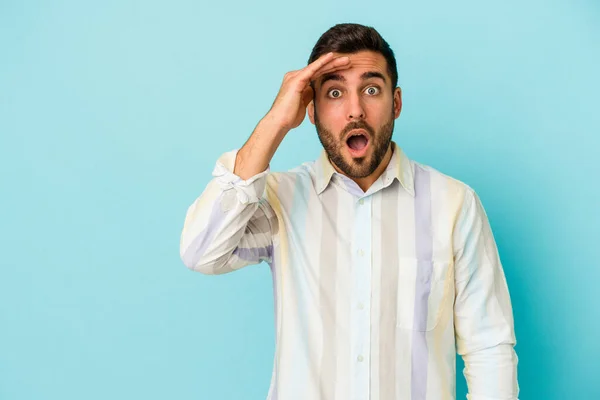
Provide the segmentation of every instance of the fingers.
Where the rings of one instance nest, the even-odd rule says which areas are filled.
[[[333,60],[322,67],[318,70],[312,75],[311,79],[315,79],[327,73],[333,72],[339,70],[349,68],[351,64],[349,57],[340,57]]]
[[[313,62],[305,67],[302,71],[303,75],[312,75],[322,67],[334,59],[334,55],[333,52],[331,52],[324,55],[323,55]]]
[[[325,73],[329,72],[349,66],[350,62],[350,58],[346,56],[333,58],[332,53],[328,53],[307,66],[301,72],[302,78],[308,82],[309,81]]]

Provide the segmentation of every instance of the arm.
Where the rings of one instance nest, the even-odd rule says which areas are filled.
[[[311,102],[314,93],[310,81],[323,75],[323,74],[350,67],[350,61],[348,57],[334,57],[333,52],[322,56],[301,70],[289,72],[285,74],[280,90],[271,108],[240,151],[235,164],[235,173],[244,179],[248,178],[262,171],[266,168],[284,137],[290,130],[300,125],[305,118],[307,105]]]
[[[464,373],[469,391],[467,398],[471,400],[518,400],[519,389],[517,378],[517,367],[518,359],[514,349],[516,342],[510,296],[497,248],[487,216],[479,198],[475,192],[468,188],[460,215],[457,221],[454,233],[456,294],[454,311],[457,351],[463,358],[465,365]]]
[[[307,107],[313,96],[313,90],[309,84],[311,80],[325,73],[349,67],[349,57],[334,57],[333,52],[321,57],[301,70],[288,72],[285,76],[279,92],[269,112],[259,123],[248,140],[240,150],[227,153],[220,158],[213,172],[213,178],[202,193],[188,209],[180,242],[180,255],[186,267],[208,274],[221,274],[263,261],[272,262],[273,234],[277,228],[277,220],[271,207],[263,196],[270,162],[276,150],[287,133],[301,123],[305,116]]]
[[[232,172],[238,151],[232,151],[220,157],[213,171],[213,177],[202,194],[188,208],[180,241],[180,255],[187,268],[207,274],[220,274],[230,272],[248,265],[257,264],[263,261],[270,263],[272,259],[272,236],[277,228],[277,220],[271,207],[263,196],[269,168],[244,181]]]

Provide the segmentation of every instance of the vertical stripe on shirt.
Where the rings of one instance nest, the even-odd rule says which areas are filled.
[[[283,266],[288,265],[288,245],[286,235],[281,235],[279,239],[279,246],[280,250],[277,255],[273,254],[273,261],[271,265],[274,284],[276,310],[277,314],[275,318],[276,330],[276,342],[281,343],[282,323],[282,318],[277,318],[282,315],[281,311],[285,305],[283,304],[284,296],[283,290],[284,284],[284,275]],[[277,195],[278,185],[278,180],[272,179],[271,185],[267,185],[266,190],[266,195],[269,203],[278,219],[279,230],[284,230],[284,221],[282,217],[282,207]],[[273,388],[272,397],[268,400],[278,400],[280,391],[280,386],[282,379],[282,371],[280,363],[282,348],[278,346],[275,353],[276,360],[274,363],[273,370],[274,381],[272,382]],[[284,368],[283,371],[288,371]]]
[[[324,191],[321,195],[323,213],[320,237],[321,241],[320,252],[320,276],[319,293],[320,315],[322,323],[322,348],[320,364],[319,387],[321,399],[326,400],[335,400],[336,364],[336,345],[337,327],[335,311],[337,294],[336,276],[337,258],[337,243],[330,243],[327,238],[336,237],[337,203],[338,192],[331,187]]]
[[[292,384],[287,389],[290,393],[294,393],[298,396],[310,396],[309,389],[312,385],[308,384],[311,368],[310,347],[308,342],[310,334],[310,321],[309,310],[310,304],[308,281],[307,276],[310,272],[308,268],[310,261],[306,259],[306,254],[300,252],[296,254],[290,264],[290,274],[293,281],[289,288],[293,291],[289,297],[294,302],[290,305],[297,320],[297,324],[294,324],[294,328],[298,333],[294,342],[290,344],[290,351],[293,355],[294,363],[293,367],[296,378]],[[292,248],[300,248],[301,244],[306,242],[306,227],[308,215],[308,195],[307,176],[300,172],[296,177],[293,189],[293,195],[290,209],[295,211],[290,216],[290,236]]]
[[[415,167],[415,213],[417,268],[417,272],[415,292],[412,353],[411,396],[412,400],[426,399],[428,363],[428,349],[426,336],[428,315],[428,304],[431,285],[433,263],[432,258],[433,241],[432,234],[431,199],[430,180],[429,173],[419,167]]]
[[[191,265],[196,265],[211,244],[212,244],[213,238],[217,231],[217,230],[223,223],[225,215],[221,208],[221,199],[225,196],[223,191],[217,198],[213,204],[208,222],[203,230],[195,237],[187,248],[182,257],[185,262]]]
[[[274,311],[275,313],[274,318],[275,332],[275,336],[277,336],[277,311],[278,303],[277,288],[277,284],[276,261],[274,256],[270,266],[272,277],[273,291]],[[278,400],[278,376],[277,372],[278,368],[277,358],[277,354],[275,351],[272,374],[270,390],[268,396],[268,400]]]
[[[379,363],[379,380],[380,399],[391,400],[396,400],[396,339],[396,325],[397,319],[399,252],[397,240],[384,240],[388,238],[398,238],[398,190],[391,190],[381,195],[381,210],[385,210],[385,213],[381,213],[381,232],[380,253],[381,259],[380,296]]]

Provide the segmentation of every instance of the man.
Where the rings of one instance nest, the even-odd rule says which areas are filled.
[[[339,24],[324,33],[315,46],[306,67],[286,74],[276,100],[242,148],[220,156],[208,186],[188,209],[181,239],[181,257],[188,268],[207,274],[221,274],[264,261],[270,265],[273,277],[276,311],[276,352],[268,400],[384,400],[455,399],[455,359],[457,350],[464,360],[470,400],[518,399],[514,329],[509,292],[488,220],[479,198],[468,185],[410,159],[391,138],[402,104],[394,53],[374,28],[353,24]],[[268,165],[285,135],[303,121],[307,110],[324,149],[319,159],[286,172],[272,173]]]

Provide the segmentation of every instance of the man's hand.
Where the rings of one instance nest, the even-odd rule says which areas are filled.
[[[237,154],[233,173],[245,180],[265,170],[268,166],[276,150],[287,133],[301,124],[306,114],[306,109],[313,97],[313,90],[309,84],[313,80],[326,73],[348,68],[350,64],[349,57],[334,57],[334,53],[329,53],[322,56],[301,70],[292,71],[285,74],[280,90],[270,110],[258,124],[250,137]]]
[[[327,53],[302,69],[295,71],[291,71],[285,74],[280,90],[268,114],[274,120],[278,122],[283,130],[288,131],[300,125],[304,119],[306,113],[306,109],[313,97],[313,90],[309,83],[323,74],[350,67],[350,62],[349,57],[334,57],[333,53]]]

